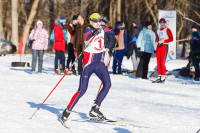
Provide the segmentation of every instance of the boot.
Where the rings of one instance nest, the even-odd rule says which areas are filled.
[[[161,79],[161,75],[158,75],[158,78],[154,81],[151,83],[160,83]]]
[[[96,104],[94,104],[91,109],[89,113],[89,116],[91,120],[95,120],[102,121],[106,119],[103,115],[99,110],[100,106]]]
[[[167,76],[163,75],[162,74],[160,82],[157,83],[164,83],[166,78],[166,77]]]
[[[71,112],[71,110],[68,106],[63,112],[61,117],[60,119],[64,124],[66,122]]]
[[[61,75],[60,70],[58,69],[56,69],[55,72],[56,75]]]

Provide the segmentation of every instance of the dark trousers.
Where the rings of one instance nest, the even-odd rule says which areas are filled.
[[[73,45],[74,44],[70,43],[68,45],[68,55],[67,64],[67,68],[71,67],[69,66],[70,62],[73,64],[75,60],[74,49],[73,50]],[[75,66],[73,66],[72,69],[75,70]]]
[[[78,60],[78,72],[80,75],[82,71],[82,67],[83,57],[83,53]],[[77,56],[79,56],[81,54],[82,50],[82,45],[80,43],[79,48],[79,50],[77,52]]]
[[[54,63],[55,70],[58,69],[59,69],[58,66],[58,61],[60,61],[60,63],[62,66],[62,70],[66,69],[65,68],[65,53],[62,51],[55,50],[55,63],[54,61],[55,65]]]
[[[37,58],[38,60],[38,72],[41,73],[42,71],[43,60],[44,50],[34,50],[33,48],[32,53],[32,71],[35,71],[36,66],[37,62]]]
[[[147,77],[148,71],[148,67],[151,56],[151,53],[143,52],[139,52],[140,61],[137,69],[136,76],[137,78],[141,78],[146,79]]]
[[[191,56],[194,68],[195,68],[195,79],[199,79],[199,73],[200,75],[199,71],[200,73],[199,68],[199,64],[200,60],[199,62],[200,57],[200,53],[194,53],[196,54],[191,53]],[[198,56],[198,57],[197,58],[197,56]]]
[[[115,50],[113,54],[113,73],[116,73],[116,69],[118,68],[118,73],[121,73],[121,68],[122,62],[124,55],[124,51],[122,50]]]

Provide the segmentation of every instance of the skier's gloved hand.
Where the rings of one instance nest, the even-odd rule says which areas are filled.
[[[138,48],[137,47],[138,51],[142,50],[139,48]]]
[[[97,34],[101,33],[101,29],[99,28],[98,28],[96,29],[95,29],[93,33],[95,35],[99,35]]]
[[[117,26],[118,31],[119,30],[125,30],[125,24],[123,23]]]
[[[156,53],[156,50],[154,50],[154,53]]]

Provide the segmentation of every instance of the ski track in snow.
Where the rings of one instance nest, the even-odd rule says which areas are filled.
[[[36,74],[32,75],[31,72],[31,68],[26,67],[24,68],[11,67],[11,62],[18,61],[20,60],[19,55],[7,55],[4,57],[0,57],[1,66],[0,73],[0,82],[1,86],[0,93],[0,103],[1,107],[0,112],[0,133],[34,133],[38,132],[43,133],[66,133],[122,133],[196,133],[200,128],[200,96],[200,82],[193,82],[192,79],[182,77],[174,78],[179,73],[171,70],[184,67],[189,62],[186,60],[174,60],[167,62],[167,67],[168,71],[174,74],[169,76],[164,84],[154,84],[150,83],[156,78],[151,78],[148,80],[140,80],[128,74],[120,75],[116,75],[110,74],[111,78],[112,86],[107,96],[101,106],[101,110],[107,118],[119,121],[142,126],[152,127],[154,129],[133,127],[133,126],[88,121],[88,114],[96,96],[98,90],[101,83],[99,79],[94,75],[91,76],[87,92],[79,101],[73,110],[68,122],[71,128],[69,129],[64,128],[58,120],[58,118],[66,107],[74,93],[77,91],[79,84],[79,76],[72,75],[70,76],[67,75],[47,100],[42,107],[35,115],[32,119],[29,119],[37,108],[43,101],[61,78],[62,76],[54,75],[54,55],[46,54],[44,56],[43,74],[41,75]],[[156,65],[156,59],[152,58],[149,65],[149,76],[153,71],[153,70]],[[132,65],[131,60],[127,60],[125,56],[123,63],[124,66],[130,70],[132,70]],[[32,55],[23,55],[21,60],[31,63]],[[112,71],[112,67],[109,67],[109,71]]]

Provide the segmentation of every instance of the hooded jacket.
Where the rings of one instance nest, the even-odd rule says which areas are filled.
[[[65,45],[67,41],[67,33],[66,29],[63,28],[61,24],[60,22],[59,24],[59,19],[57,19],[56,21],[55,19],[54,28],[51,34],[50,39],[53,43],[54,41],[54,49],[60,51],[65,52]]]

